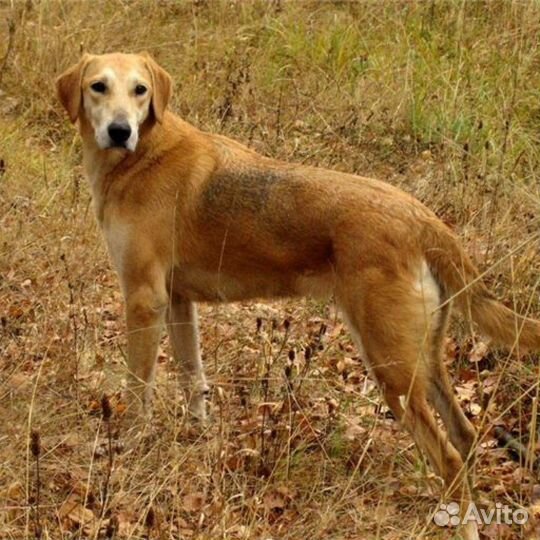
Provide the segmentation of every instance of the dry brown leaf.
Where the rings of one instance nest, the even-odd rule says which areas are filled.
[[[82,528],[87,532],[93,531],[97,524],[95,514],[89,509],[84,507],[81,502],[78,495],[72,493],[67,500],[63,502],[58,511],[59,518],[64,522],[71,522],[71,525],[75,525]]]
[[[449,336],[444,339],[444,346],[443,344],[444,349],[445,357],[452,361],[456,359],[458,354],[458,347],[455,340]]]
[[[25,493],[24,488],[21,482],[15,481],[6,488],[0,492],[0,499],[11,501],[20,501],[24,500]]]
[[[271,414],[279,409],[281,403],[277,402],[262,402],[258,404],[257,409],[259,414]]]
[[[263,501],[265,509],[269,512],[277,511],[281,511],[285,508],[286,504],[286,500],[283,494],[276,491],[272,491],[264,495]]]
[[[27,373],[21,372],[16,372],[11,375],[8,379],[6,384],[9,390],[16,392],[22,391],[29,387],[31,382],[31,379]]]
[[[499,540],[514,540],[516,537],[514,532],[508,525],[492,523],[482,528],[482,533],[484,537],[488,539]]]
[[[201,492],[194,492],[196,493],[191,493],[184,496],[182,500],[184,509],[189,512],[199,512],[202,508],[204,506],[205,498],[204,494]]]
[[[361,438],[366,434],[366,428],[357,423],[352,419],[347,419],[347,426],[343,432],[343,436],[344,440],[349,441],[361,440]]]
[[[475,403],[470,403],[469,407],[469,411],[472,416],[478,416],[482,412],[482,408],[479,404]]]
[[[472,402],[476,395],[476,381],[468,381],[456,386],[456,391],[458,399],[462,404],[466,404]]]
[[[350,371],[354,369],[358,364],[353,359],[348,357],[344,357],[337,362],[336,367],[338,373],[341,374],[346,371]]]
[[[122,416],[125,412],[127,410],[127,406],[124,402],[120,401],[119,401],[114,408],[115,414],[119,416]]]
[[[472,348],[469,354],[469,361],[473,363],[477,363],[481,361],[487,354],[489,350],[488,346],[485,342],[481,341],[477,341]]]
[[[269,512],[276,512],[280,513],[288,506],[290,502],[294,499],[295,493],[286,486],[279,486],[278,488],[270,490],[265,494],[263,498],[263,502],[265,509]]]
[[[132,516],[129,512],[125,511],[121,511],[116,514],[116,524],[117,526],[116,535],[121,538],[127,538],[131,536],[133,527],[131,520]]]

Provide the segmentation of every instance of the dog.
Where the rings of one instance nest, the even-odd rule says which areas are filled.
[[[442,346],[452,302],[498,344],[540,351],[540,321],[521,316],[496,301],[488,292],[478,272],[453,233],[436,215],[413,197],[382,181],[268,158],[224,136],[202,132],[167,110],[172,90],[172,78],[148,54],[85,55],[57,79],[58,96],[72,123],[77,122],[82,141],[84,170],[90,185],[96,214],[125,297],[128,338],[128,391],[133,406],[143,413],[149,409],[159,339],[164,323],[188,389],[189,413],[202,420],[205,416],[205,394],[208,390],[199,350],[196,303],[299,296],[334,297],[357,345],[392,412],[411,435],[446,483],[447,495],[467,503],[470,499],[466,470],[477,434],[457,402],[442,357]],[[479,539],[476,524],[468,522],[461,533],[466,540]],[[440,430],[431,407],[440,415],[449,435]]]

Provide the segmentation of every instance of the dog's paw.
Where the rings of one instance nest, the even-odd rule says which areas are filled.
[[[189,403],[187,411],[189,421],[193,423],[198,424],[205,425],[208,420],[207,405],[205,396],[197,396],[196,398],[192,398]]]
[[[205,386],[190,395],[186,396],[188,406],[187,407],[187,411],[189,420],[197,424],[205,425],[208,419],[207,408],[207,401],[210,391],[209,387],[205,385]]]

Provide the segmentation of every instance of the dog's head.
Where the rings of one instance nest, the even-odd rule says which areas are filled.
[[[171,77],[147,54],[140,55],[115,53],[102,55],[84,55],[80,61],[62,74],[57,80],[57,87],[59,99],[67,111],[72,122],[85,118],[93,130],[97,146],[101,149],[117,148],[135,151],[139,138],[140,127],[148,118],[154,121],[161,122],[171,94]]]

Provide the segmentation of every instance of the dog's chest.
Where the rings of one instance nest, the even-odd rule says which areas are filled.
[[[127,256],[131,233],[129,224],[117,219],[108,219],[100,224],[102,232],[104,236],[110,258],[115,269],[121,277],[128,263]]]

